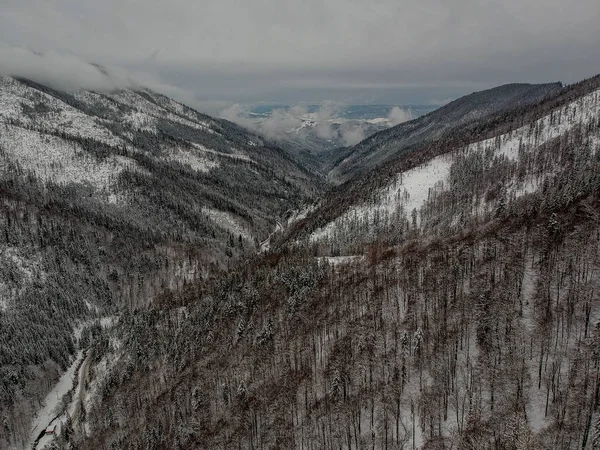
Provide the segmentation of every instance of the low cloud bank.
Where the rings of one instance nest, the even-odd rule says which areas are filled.
[[[24,49],[0,43],[0,74],[5,75],[25,78],[64,91],[71,91],[82,89],[104,92],[133,86],[137,83],[127,74],[123,71],[113,69],[109,71],[101,67],[85,62],[70,54],[52,51],[43,54],[31,52]]]
[[[388,114],[388,119],[391,126],[395,126],[402,123],[413,119],[413,113],[408,109],[403,109],[399,107],[395,106]]]
[[[272,139],[281,140],[288,138],[290,134],[300,131],[303,127],[315,133],[318,138],[337,142],[349,146],[356,144],[365,138],[366,131],[364,125],[356,121],[343,121],[338,120],[344,104],[327,101],[321,104],[318,110],[310,114],[305,106],[299,105],[286,109],[274,109],[269,117],[261,118],[253,117],[249,108],[238,104],[231,105],[220,112],[221,117]]]
[[[61,91],[72,92],[82,89],[98,92],[109,92],[121,89],[132,88],[148,88],[188,104],[194,108],[194,96],[189,92],[180,88],[164,83],[150,73],[142,71],[128,70],[113,66],[102,66],[90,63],[68,53],[52,50],[45,53],[39,53],[16,47],[0,42],[0,75],[25,78]]]
[[[165,83],[149,72],[148,63],[140,71],[111,66],[105,67],[87,62],[72,54],[53,50],[42,54],[0,42],[0,75],[26,78],[55,89],[70,92],[82,89],[100,92],[110,92],[116,90],[130,88],[148,88],[168,96],[208,114],[220,116],[272,139],[283,139],[290,134],[310,125],[317,137],[350,146],[356,144],[366,137],[365,125],[355,121],[338,120],[343,109],[343,104],[330,101],[323,102],[315,113],[309,114],[307,108],[301,105],[273,110],[269,117],[259,118],[251,115],[249,108],[236,104],[226,106],[221,102],[198,101],[191,92]],[[392,126],[412,118],[410,111],[395,107],[390,111],[388,119]]]

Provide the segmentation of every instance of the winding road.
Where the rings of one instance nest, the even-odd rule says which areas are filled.
[[[276,226],[274,231],[269,235],[267,239],[266,239],[260,243],[260,252],[265,252],[269,250],[271,245],[271,240],[272,236],[279,232],[283,230],[283,227],[279,221],[276,221]]]

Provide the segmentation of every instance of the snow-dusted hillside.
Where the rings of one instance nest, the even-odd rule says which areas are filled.
[[[91,344],[78,344],[73,328],[95,317],[141,308],[168,297],[167,292],[226,267],[245,255],[254,254],[285,212],[309,201],[321,187],[323,181],[280,148],[265,143],[261,138],[225,120],[214,119],[148,89],[127,89],[111,92],[61,91],[26,80],[0,76],[0,286],[0,415],[3,419],[0,448],[27,448],[38,434],[55,406],[46,395],[61,397],[82,352]],[[94,346],[103,339],[96,336]]]
[[[73,139],[89,139],[108,146],[125,148],[130,152],[145,152],[135,142],[135,131],[144,131],[156,135],[158,131],[157,121],[170,121],[212,134],[218,133],[210,127],[210,120],[200,120],[186,113],[184,106],[161,96],[152,97],[153,93],[124,90],[111,94],[105,94],[83,91],[61,98],[9,77],[0,77],[0,121],[5,123],[0,139],[0,146],[6,160],[17,163],[22,170],[30,172],[44,181],[51,181],[58,184],[85,183],[101,191],[110,190],[123,168],[138,170],[137,163],[130,158],[112,157],[105,161],[98,161],[84,151]],[[163,160],[180,163],[193,169],[205,172],[218,165],[218,161],[196,150],[189,142],[188,147],[179,145],[159,145],[158,149],[164,152]],[[160,98],[165,107],[151,101]],[[121,130],[114,125],[119,123]]]
[[[428,143],[440,138],[445,134],[462,128],[469,124],[476,124],[496,115],[525,108],[529,105],[534,105],[547,97],[560,91],[561,83],[549,84],[510,84],[483,91],[470,94],[453,101],[430,113],[416,119],[402,123],[392,128],[373,135],[354,146],[327,154],[325,158],[328,164],[329,172],[328,176],[331,181],[337,184],[353,179],[392,162],[403,153],[412,151]]]
[[[553,151],[550,144],[561,139],[571,142],[581,157],[590,158],[594,156],[600,144],[600,132],[597,128],[600,118],[600,91],[597,90],[555,110],[539,120],[505,134],[469,145],[436,157],[424,164],[397,175],[393,182],[378,192],[371,201],[354,206],[333,221],[312,233],[310,237],[311,242],[348,240],[357,233],[370,236],[388,226],[406,223],[406,227],[423,229],[437,225],[443,217],[449,224],[457,224],[467,216],[483,216],[496,212],[500,201],[509,203],[524,195],[539,191],[545,182],[566,168],[559,166],[543,166],[545,160],[552,157]],[[468,163],[477,163],[477,170],[483,174],[498,171],[499,195],[478,196],[474,185],[469,209],[458,207],[455,200],[434,207],[444,197],[448,197]],[[587,131],[584,142],[574,142],[583,129]],[[498,186],[483,186],[484,190],[496,189]]]

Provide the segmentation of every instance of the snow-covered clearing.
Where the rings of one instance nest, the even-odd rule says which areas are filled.
[[[330,256],[322,257],[317,257],[318,264],[327,264],[331,265],[335,267],[336,266],[355,263],[360,262],[364,260],[364,256],[360,255],[354,255],[350,256],[340,256],[334,257]]]
[[[24,171],[33,173],[37,178],[44,182],[52,182],[59,184],[79,183],[90,186],[96,190],[110,192],[121,172],[126,169],[142,171],[135,161],[122,156],[112,155],[102,160],[97,159],[83,149],[79,144],[64,140],[58,137],[19,127],[4,124],[0,136],[0,147],[4,158],[0,159],[1,168],[3,159],[18,165]]]
[[[190,142],[191,145],[202,152],[212,155],[220,157],[224,157],[248,162],[254,162],[249,156],[236,149],[232,149],[233,153],[225,153],[214,151],[216,150],[209,149],[199,144],[194,142]]]
[[[208,172],[212,169],[219,167],[219,163],[217,159],[208,152],[201,153],[205,150],[197,151],[191,151],[193,150],[179,147],[176,147],[164,150],[161,159],[172,162],[178,162],[181,164],[188,166],[195,171],[204,173]]]
[[[247,240],[252,241],[253,237],[250,231],[236,216],[231,213],[205,207],[201,211],[210,218],[217,225],[233,234],[236,238],[240,235]]]

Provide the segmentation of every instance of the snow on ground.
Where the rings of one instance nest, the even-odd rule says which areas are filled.
[[[80,367],[78,373],[73,373],[73,382],[69,390],[73,389],[76,378],[77,380],[77,386],[74,391],[70,402],[67,406],[65,410],[60,413],[55,419],[50,421],[47,426],[51,428],[54,427],[54,434],[46,434],[41,437],[34,450],[42,450],[49,447],[57,435],[61,433],[62,428],[66,422],[68,417],[74,418],[81,404],[81,398],[84,387],[84,381],[89,363],[88,356],[76,367]]]
[[[409,218],[413,209],[419,209],[428,198],[432,188],[439,189],[443,187],[443,183],[449,175],[454,155],[449,154],[436,157],[425,164],[398,175],[394,183],[380,192],[380,201],[375,205],[363,205],[353,208],[326,226],[314,232],[310,238],[314,242],[332,234],[341,223],[354,217],[366,217],[371,218],[378,214],[385,212],[392,214],[396,211],[399,205],[403,206],[405,213]]]
[[[65,423],[68,417],[75,418],[78,411],[81,407],[86,398],[85,385],[85,379],[88,373],[89,359],[80,350],[75,360],[63,375],[53,389],[46,398],[43,409],[37,414],[34,426],[31,433],[30,444],[33,445],[33,443],[44,429],[50,426],[56,426],[55,435],[44,435],[37,444],[36,450],[40,450],[50,445]],[[101,326],[106,329],[112,327],[118,320],[118,316],[106,316],[99,319]],[[75,390],[73,391],[70,403],[62,410],[57,409],[63,396],[74,388],[76,378],[78,381]],[[90,325],[98,319],[92,319],[81,323],[74,329],[74,334],[77,339],[80,339],[83,328]],[[111,338],[111,342],[115,342],[114,345],[119,346],[114,338]],[[77,367],[80,370],[76,373]]]
[[[168,149],[164,149],[161,159],[172,162],[178,162],[191,168],[196,171],[205,173],[210,171],[211,169],[219,167],[219,162],[214,158],[210,152],[196,151],[191,151],[193,150],[177,147]]]
[[[19,127],[5,124],[0,134],[0,146],[6,159],[18,164],[24,171],[30,171],[43,182],[53,182],[59,184],[79,183],[88,185],[99,191],[109,191],[122,171],[126,169],[141,171],[136,162],[125,157],[113,155],[102,160],[97,159],[83,149],[79,144],[64,140],[58,137]]]
[[[100,120],[84,113],[53,96],[27,86],[11,78],[1,76],[0,83],[0,89],[2,93],[0,97],[0,118],[6,119],[11,118],[31,127],[58,132],[64,132],[70,135],[90,138],[114,146],[126,144],[103,125]],[[32,108],[37,104],[43,104],[48,110],[42,114],[37,114],[32,118],[23,113],[23,105]]]
[[[7,92],[0,95],[0,117],[7,119],[21,119],[23,116],[21,103],[27,104],[30,102],[25,102],[17,96],[11,93]]]
[[[539,355],[535,354],[527,361],[528,372],[530,381],[528,395],[528,401],[525,406],[528,424],[533,432],[538,432],[552,423],[552,419],[546,416],[546,390],[542,382],[542,388],[538,389],[538,369]],[[528,355],[529,343],[525,336],[535,336],[536,323],[534,315],[534,297],[536,292],[539,275],[538,271],[534,265],[534,260],[530,254],[525,260],[525,265],[523,273],[521,293],[522,311],[522,316],[520,322],[524,332],[523,339],[524,350]]]
[[[175,114],[169,110],[173,105],[171,104],[160,106],[150,101],[141,95],[131,90],[122,90],[108,95],[109,97],[117,101],[130,107],[133,106],[141,113],[157,119],[162,118],[188,126],[192,128],[199,129],[209,133],[216,133],[208,123],[190,119],[186,114],[185,118],[178,114]],[[153,98],[161,103],[154,95],[150,94]]]
[[[201,211],[210,218],[217,225],[232,233],[237,238],[240,234],[243,238],[250,241],[254,240],[252,234],[236,216],[230,213],[211,208],[205,207]]]
[[[340,256],[334,257],[330,256],[322,257],[317,257],[317,261],[321,264],[328,264],[333,266],[337,266],[345,264],[349,264],[353,263],[360,262],[365,258],[361,255],[353,255],[351,256]]]
[[[572,102],[565,106],[553,111],[548,115],[530,124],[505,134],[478,142],[437,157],[420,166],[399,174],[391,184],[379,191],[377,202],[373,204],[367,203],[353,207],[330,223],[312,233],[310,240],[314,242],[334,235],[336,230],[343,228],[343,224],[351,222],[355,217],[372,223],[378,217],[385,213],[394,213],[402,206],[406,218],[410,219],[413,208],[419,211],[427,200],[432,190],[441,190],[446,188],[451,166],[458,155],[476,152],[484,153],[491,150],[496,157],[504,156],[512,160],[518,159],[520,152],[526,152],[556,138],[580,125],[585,125],[598,120],[600,116],[600,89]],[[518,196],[535,191],[539,186],[539,181],[534,177],[530,177],[522,183],[511,186],[511,192]],[[420,224],[420,214],[417,214],[417,224]]]
[[[131,111],[123,116],[123,122],[127,123],[137,129],[154,133],[157,131],[156,124],[156,119],[149,115],[141,112],[135,111]]]
[[[75,98],[85,104],[95,107],[99,105],[115,113],[119,113],[119,109],[116,104],[105,96],[101,94],[89,91],[83,90],[78,90],[74,95]]]
[[[61,377],[58,382],[45,398],[42,408],[36,414],[30,434],[29,447],[32,447],[34,442],[40,434],[53,420],[60,413],[57,409],[63,396],[73,388],[74,382],[77,375],[75,372],[83,357],[83,352],[79,351],[75,359],[71,365]]]
[[[14,299],[23,292],[26,287],[33,282],[37,276],[41,280],[45,279],[46,273],[41,270],[42,264],[42,259],[39,253],[32,249],[28,252],[26,248],[22,247],[7,246],[0,246],[0,262],[4,270],[10,270],[12,282],[6,280],[0,279],[0,311],[6,310]]]
[[[236,160],[240,160],[248,162],[254,162],[249,156],[242,152],[236,149],[231,149],[233,153],[224,153],[209,149],[199,144],[193,142],[189,142],[193,147],[202,152],[220,157],[224,157],[229,158]]]
[[[0,90],[2,91],[2,95],[0,95],[0,118],[22,119],[23,104],[30,107],[33,107],[33,102],[29,99],[25,97],[27,90],[25,86],[10,77],[0,76]]]
[[[525,145],[524,150],[546,143],[572,129],[578,124],[586,124],[592,121],[596,121],[600,115],[600,89],[580,98],[529,125],[527,125],[498,137],[491,138],[469,146],[469,151],[478,148],[495,148],[495,156],[503,155],[512,160],[518,159],[520,146]]]

